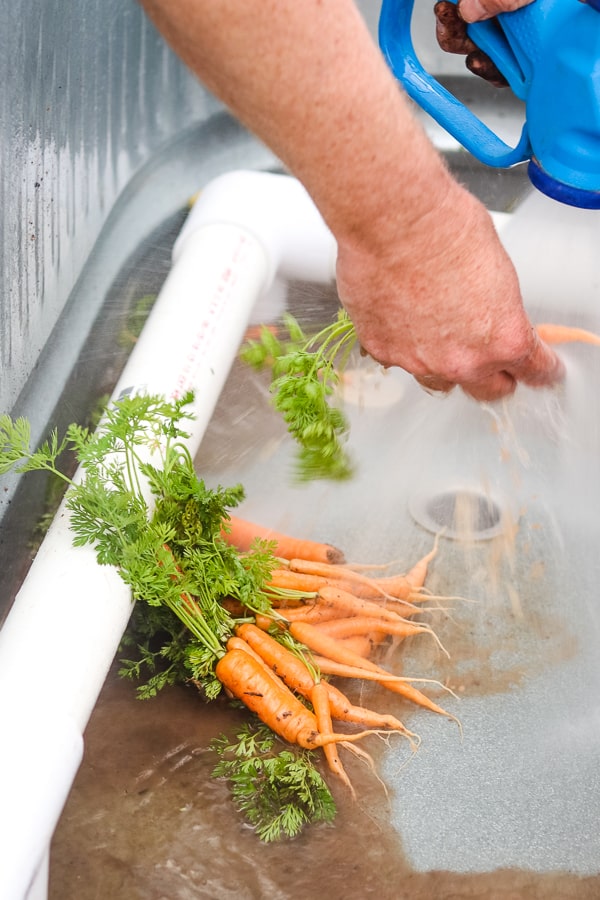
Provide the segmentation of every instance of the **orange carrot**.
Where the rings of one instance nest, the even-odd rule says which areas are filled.
[[[399,623],[406,622],[405,616],[424,612],[418,606],[400,601],[392,601],[394,608],[388,608],[386,603],[378,603],[360,598],[349,592],[332,585],[324,585],[315,596],[303,603],[299,602],[293,607],[288,608],[281,606],[276,607],[276,614],[270,618],[260,614],[256,615],[256,625],[267,632],[274,622],[310,622],[314,625],[353,616],[369,616],[385,622]]]
[[[402,733],[409,741],[413,749],[419,740],[418,736],[406,728],[402,722],[390,714],[381,714],[366,708],[353,705],[349,700],[339,689],[327,682],[325,682],[329,695],[332,716],[338,720],[359,725],[365,728],[388,729]]]
[[[240,637],[236,636],[231,636],[227,642],[227,650],[240,649],[252,656],[260,663],[265,663],[257,652],[251,647],[249,643]]]
[[[360,668],[337,662],[326,657],[316,655],[312,658],[322,674],[345,678],[371,681],[375,681],[381,684],[398,683],[409,684],[418,683],[435,685],[439,687],[444,687],[440,682],[434,679],[395,675],[390,673],[386,673],[384,669],[373,670],[366,666]],[[452,693],[450,689],[445,689]]]
[[[270,579],[267,583],[267,587],[281,588],[310,594],[314,594],[321,587],[328,583],[324,577],[310,576],[300,573],[293,572],[288,569],[280,568],[272,571]]]
[[[268,591],[272,608],[283,610],[292,609],[303,606],[305,602],[313,599],[317,592],[301,592],[300,594],[293,592],[287,592],[283,589],[279,588],[280,589]]]
[[[341,608],[337,609],[333,607],[317,603],[308,603],[294,609],[280,611],[281,616],[288,622],[295,621],[307,621],[316,624],[342,617],[348,613]]]
[[[297,556],[316,561],[335,563],[340,563],[344,561],[344,556],[341,550],[329,544],[305,539],[300,539],[232,515],[230,515],[229,520],[225,523],[221,533],[225,540],[242,552],[247,552],[256,538],[275,542],[275,555],[287,559]]]
[[[331,585],[325,585],[318,592],[314,602],[321,606],[327,606],[337,610],[344,611],[347,616],[356,615],[371,615],[391,621],[397,621],[407,616],[422,612],[418,606],[400,601],[390,601],[390,606],[384,601],[379,603],[358,597],[353,593]]]
[[[416,601],[428,599],[415,591],[404,576],[391,576],[390,584],[392,590],[388,593],[384,587],[379,585],[380,581],[384,583],[386,579],[375,579],[360,575],[342,567],[332,566],[331,576],[312,574],[294,571],[284,568],[280,568],[272,571],[270,579],[266,586],[268,588],[289,590],[302,592],[309,596],[319,591],[322,587],[329,586],[337,587],[352,593],[356,596],[367,599],[386,601],[390,604],[395,601]],[[343,577],[339,576],[343,570]]]
[[[351,637],[358,634],[367,634],[371,632],[381,633],[403,638],[425,633],[432,634],[431,628],[425,624],[411,623],[400,619],[396,622],[374,617],[359,616],[335,619],[318,623],[318,627],[321,632],[336,638]]]
[[[249,644],[252,648],[261,658],[286,684],[290,689],[310,699],[310,693],[315,680],[303,659],[293,653],[267,633],[250,623],[245,623],[238,626],[236,630],[237,635]]]
[[[387,637],[382,634],[369,633],[362,635],[357,635],[342,639],[343,642],[346,647],[362,657],[369,658],[378,645]]]
[[[310,700],[315,679],[302,659],[293,653],[269,635],[249,623],[245,623],[237,628],[238,634],[282,680],[289,689]],[[386,728],[401,732],[410,738],[416,737],[396,717],[380,714],[362,707],[354,706],[344,694],[332,685],[325,682],[329,697],[332,716],[338,720],[360,725],[364,728]]]
[[[318,654],[331,660],[359,668],[366,668],[385,676],[389,674],[372,662],[361,657],[344,646],[343,642],[323,633],[319,628],[306,623],[291,623],[289,630],[292,636]],[[444,710],[415,688],[405,682],[387,681],[378,681],[384,687],[405,697],[415,703],[440,714],[457,721],[455,717]]]
[[[545,342],[549,344],[557,344],[571,342],[582,342],[596,345],[600,345],[600,335],[581,328],[549,323],[544,323],[536,325],[536,330],[540,338]]]
[[[362,615],[368,615],[390,622],[401,622],[406,620],[400,611],[408,615],[412,615],[423,612],[419,607],[412,604],[393,601],[395,609],[388,609],[385,603],[380,604],[359,598],[354,594],[332,585],[324,585],[313,598],[288,609],[278,605],[277,610],[286,621],[308,621],[314,624],[324,621]]]
[[[314,683],[311,693],[311,701],[320,735],[325,737],[334,735],[328,691],[324,682],[319,681]],[[323,745],[323,751],[330,770],[341,779],[348,788],[355,799],[355,791],[341,761],[335,742]]]
[[[221,606],[234,618],[240,618],[249,612],[248,611],[239,600],[229,597],[225,597],[219,601]]]
[[[414,565],[405,576],[407,581],[410,583],[415,591],[422,590],[425,582],[428,571],[429,563],[437,554],[438,546],[438,537],[437,534],[433,548]]]
[[[345,741],[354,741],[376,732],[371,729],[350,735],[332,733],[327,735],[320,735],[316,718],[271,670],[264,664],[243,650],[236,648],[227,651],[217,664],[215,670],[218,679],[228,691],[259,717],[271,730],[290,743],[309,749],[323,747],[327,744]]]
[[[375,664],[356,654],[347,646],[345,641],[329,636],[320,629],[308,623],[295,622],[290,624],[289,629],[290,634],[298,641],[303,644],[315,653],[333,660],[355,666],[359,668],[364,667],[374,670],[380,669]]]
[[[367,594],[368,583],[355,592],[360,596],[365,597],[376,595],[389,597],[399,600],[405,600],[413,602],[419,598],[419,592],[414,586],[406,574],[385,576],[366,580],[372,582],[372,594]]]
[[[433,548],[419,560],[405,575],[382,576],[372,579],[379,589],[386,594],[398,599],[415,601],[423,590],[430,562],[438,552],[438,536],[436,536]]]
[[[362,574],[342,565],[330,565],[326,563],[321,563],[303,559],[294,558],[289,561],[289,567],[292,572],[297,572],[309,576],[314,576],[325,578],[330,583],[332,579],[340,579],[352,583],[370,590],[379,588],[379,582],[385,580],[373,578]],[[378,593],[384,593],[381,589]],[[358,589],[355,593],[359,594]]]
[[[290,622],[295,621],[309,622],[316,625],[328,621],[336,617],[336,611],[325,608],[318,607],[313,604],[305,604],[304,606],[292,609],[275,610],[270,614],[263,614],[257,613],[254,620],[257,627],[266,632],[270,631],[273,626],[278,626],[281,631],[285,631]]]

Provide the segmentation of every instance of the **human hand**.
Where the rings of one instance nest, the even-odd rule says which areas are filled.
[[[504,87],[508,82],[487,54],[480,50],[467,34],[467,24],[494,17],[499,13],[513,11],[529,4],[533,0],[459,0],[458,5],[447,0],[439,0],[433,8],[436,19],[436,38],[441,49],[447,52],[465,55],[465,63],[469,71],[483,78],[496,87]]]
[[[447,392],[457,385],[478,401],[493,401],[512,394],[519,381],[533,386],[551,385],[563,377],[564,369],[556,354],[539,339],[523,308],[516,272],[496,234],[490,215],[478,201],[457,184],[431,213],[414,222],[409,232],[390,242],[382,241],[374,251],[355,245],[339,247],[337,279],[340,298],[353,321],[363,349],[384,366],[399,366],[413,374],[422,386],[430,390]]]

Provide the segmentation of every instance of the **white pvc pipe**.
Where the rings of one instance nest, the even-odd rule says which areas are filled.
[[[0,633],[0,809],[0,900],[21,900],[34,882],[82,757],[82,736],[131,614],[130,593],[114,569],[97,565],[93,549],[72,547],[68,511],[62,503]],[[135,392],[158,393],[173,399],[192,389],[195,394],[189,449],[194,455],[205,432],[249,322],[258,316],[258,305],[280,278],[302,277],[306,280],[329,282],[334,278],[335,243],[304,189],[289,177],[253,172],[219,177],[202,192],[175,246],[172,269],[113,394],[113,399]]]

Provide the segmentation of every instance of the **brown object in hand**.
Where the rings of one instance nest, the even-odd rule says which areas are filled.
[[[460,7],[448,0],[439,0],[434,7],[434,12],[436,19],[436,39],[441,49],[448,52],[465,56],[465,65],[473,74],[477,75],[496,87],[505,87],[508,83],[491,58],[477,47],[467,33],[467,24],[460,18]]]

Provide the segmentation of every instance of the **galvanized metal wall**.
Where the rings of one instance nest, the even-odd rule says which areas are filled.
[[[133,0],[31,0],[3,5],[0,14],[0,226],[1,230],[0,283],[0,411],[10,410],[36,364],[114,202],[131,177],[168,138],[195,121],[206,119],[216,105],[167,49]]]

